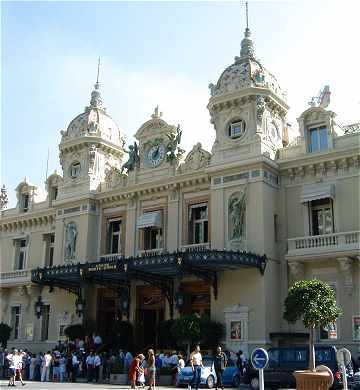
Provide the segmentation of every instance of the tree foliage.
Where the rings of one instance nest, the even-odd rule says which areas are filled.
[[[335,323],[336,319],[343,313],[336,303],[336,296],[334,290],[326,283],[320,280],[314,279],[315,280],[300,281],[296,282],[289,290],[287,298],[285,300],[285,310],[283,315],[284,319],[291,323],[295,323],[296,321],[301,319],[305,327],[308,328],[326,327]]]
[[[83,325],[79,324],[74,324],[66,327],[64,331],[65,335],[72,341],[78,338],[79,339],[84,339],[86,334],[86,330]]]
[[[334,290],[326,283],[320,280],[315,279],[313,280],[304,280],[296,282],[289,290],[287,298],[285,300],[285,308],[283,318],[292,324],[301,319],[305,327],[309,329],[310,333],[309,342],[309,369],[314,372],[315,370],[314,329],[318,327],[327,327],[335,323],[336,319],[343,313],[336,303],[336,296]]]
[[[171,332],[176,341],[179,345],[184,344],[188,346],[191,344],[202,343],[212,347],[217,345],[224,335],[225,331],[223,324],[213,321],[207,316],[200,317],[194,314],[192,315],[187,315],[175,320],[171,328]]]
[[[11,333],[12,328],[10,326],[3,322],[1,322],[0,325],[0,343],[2,344],[3,348],[6,348],[8,340],[9,340]]]

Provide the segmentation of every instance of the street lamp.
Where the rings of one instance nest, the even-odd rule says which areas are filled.
[[[181,311],[184,305],[185,298],[183,293],[179,292],[177,292],[175,296],[175,305],[177,310]]]
[[[44,306],[41,295],[38,298],[38,299],[34,306],[35,315],[39,320],[42,315],[43,307]]]
[[[124,288],[119,297],[119,310],[120,312],[125,314],[128,318],[129,317],[130,299],[129,293],[128,289]]]
[[[83,314],[84,310],[85,302],[82,298],[83,297],[79,296],[78,297],[75,302],[76,313],[80,318]]]

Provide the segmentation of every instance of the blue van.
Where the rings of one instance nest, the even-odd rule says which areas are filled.
[[[293,372],[297,370],[306,370],[309,366],[309,350],[308,346],[298,346],[300,347],[271,348],[268,350],[269,358],[269,363],[264,372],[264,377],[265,387],[273,389],[284,388],[296,388],[296,381]],[[330,368],[334,376],[334,383],[331,389],[343,389],[342,379],[342,375],[339,368],[336,356],[336,347],[325,345],[315,346],[315,354],[316,366],[320,365],[324,365]],[[259,389],[258,371],[254,369],[250,362],[247,367],[243,380],[245,384],[249,384],[252,390]],[[348,389],[354,389],[353,372],[352,366],[347,368],[347,373]]]

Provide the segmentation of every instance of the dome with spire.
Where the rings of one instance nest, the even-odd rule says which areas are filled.
[[[62,142],[66,142],[72,140],[84,137],[99,137],[118,146],[123,146],[124,142],[120,129],[113,119],[107,113],[102,101],[99,82],[97,81],[91,94],[90,105],[86,107],[84,112],[74,118],[70,123],[66,131],[62,131]]]
[[[242,39],[241,45],[240,56],[236,56],[233,64],[226,68],[221,75],[218,81],[215,85],[211,83],[209,86],[212,98],[232,93],[251,87],[257,87],[268,88],[282,99],[286,100],[286,94],[281,89],[276,79],[260,62],[255,55],[254,44],[251,38],[251,33],[250,28],[246,27],[243,40]]]

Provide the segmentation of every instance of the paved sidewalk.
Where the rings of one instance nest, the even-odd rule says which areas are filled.
[[[59,389],[70,390],[74,389],[83,390],[114,390],[121,389],[130,390],[130,385],[121,385],[99,384],[75,383],[63,383],[41,382],[35,382],[25,381],[26,386],[22,387],[20,382],[16,382],[17,388],[21,388],[25,390],[30,390],[47,389],[52,390]],[[175,390],[179,389],[187,390],[184,388],[170,387],[160,386],[156,386],[162,390]],[[2,380],[0,383],[0,388],[5,390],[5,388],[9,389],[7,381]],[[241,387],[235,390],[248,390],[249,386],[241,385]],[[231,388],[226,388],[226,390],[231,390]]]

